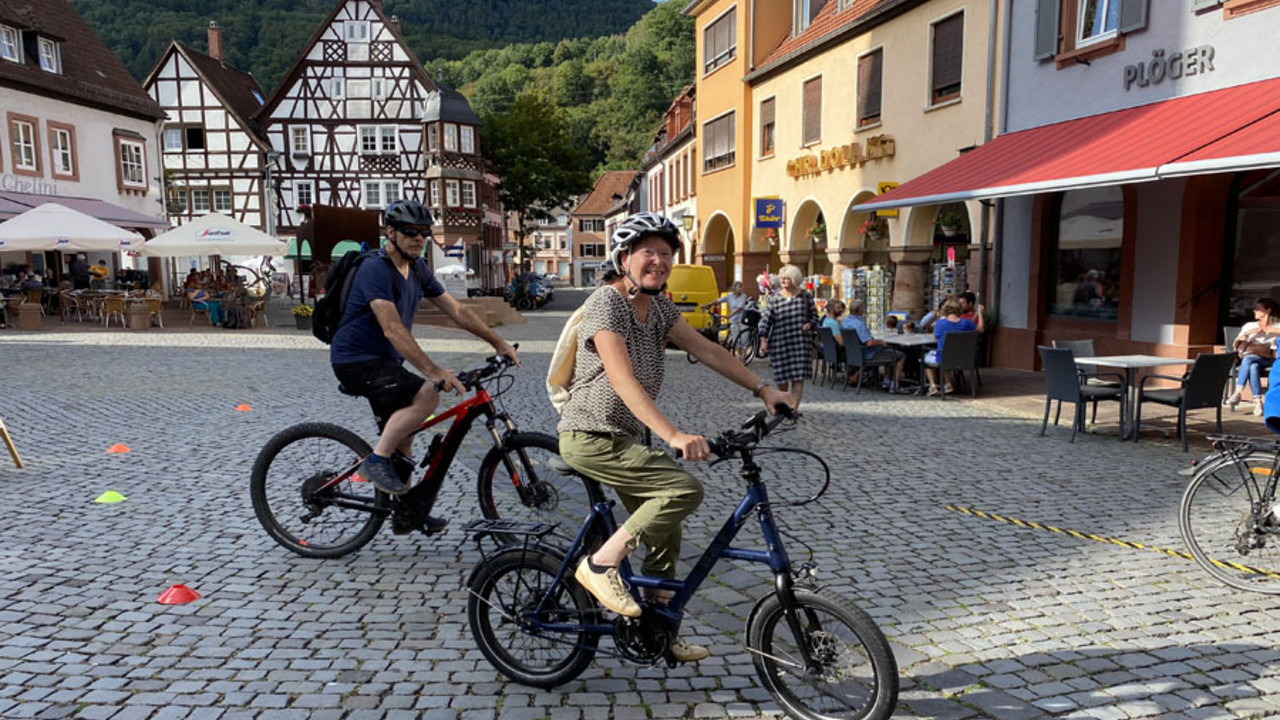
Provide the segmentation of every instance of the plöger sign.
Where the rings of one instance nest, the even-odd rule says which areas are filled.
[[[857,143],[846,144],[823,150],[816,154],[803,155],[787,162],[787,174],[794,179],[833,170],[856,166],[873,159],[893,156],[896,152],[896,141],[892,136],[884,134],[866,138],[865,150]]]

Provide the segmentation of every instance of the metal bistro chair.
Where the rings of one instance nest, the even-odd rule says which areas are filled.
[[[1094,420],[1096,424],[1097,401],[1102,400],[1119,401],[1119,437],[1123,441],[1127,391],[1122,376],[1115,374],[1122,379],[1119,384],[1096,385],[1088,383],[1086,377],[1075,364],[1073,351],[1069,348],[1053,348],[1039,346],[1046,383],[1046,403],[1040,436],[1045,436],[1052,402],[1058,400],[1058,408],[1054,418],[1054,425],[1058,426],[1063,402],[1074,403],[1071,442],[1074,443],[1076,433],[1084,428],[1086,403],[1093,403]]]
[[[1096,386],[1115,387],[1125,384],[1124,375],[1115,373],[1099,372],[1096,367],[1081,368],[1077,367],[1083,382]],[[1073,358],[1088,357],[1096,357],[1096,353],[1093,339],[1085,339],[1081,340],[1053,340],[1052,348],[1072,350]],[[1097,402],[1093,401],[1093,405],[1091,422],[1096,423],[1097,407]],[[1105,377],[1116,377],[1120,381],[1104,380]],[[1059,403],[1059,413],[1061,408]]]
[[[1235,354],[1199,354],[1190,371],[1180,377],[1156,374],[1147,375],[1140,380],[1137,391],[1134,436],[1135,443],[1139,438],[1140,433],[1142,406],[1144,402],[1153,402],[1176,408],[1178,412],[1178,429],[1184,452],[1188,450],[1186,435],[1187,411],[1210,408],[1216,409],[1216,431],[1222,433],[1222,412],[1221,391],[1236,360]],[[1155,378],[1178,381],[1181,386],[1174,388],[1149,390],[1145,388],[1147,381]]]
[[[891,375],[896,365],[896,356],[881,356],[869,359],[865,357],[864,346],[856,331],[843,328],[841,332],[846,351],[846,378],[856,366],[859,372],[858,383],[854,394],[860,393],[866,376],[869,371],[877,367],[886,367],[891,368]],[[897,381],[898,377],[891,380]]]
[[[940,388],[939,398],[945,401],[947,379],[950,373],[957,372],[961,379],[965,379],[965,370],[973,371],[973,379],[969,383],[972,397],[976,397],[977,384],[981,381],[977,373],[977,346],[980,333],[976,331],[946,333],[942,349],[936,364],[926,363],[922,356],[921,365],[921,377],[925,376],[924,367],[935,367],[939,370]]]
[[[836,381],[844,373],[845,384],[847,384],[848,376],[847,366],[840,359],[839,347],[835,340],[834,334],[828,327],[818,328],[820,366],[813,379],[819,383],[828,376],[831,380],[831,386],[834,387]]]

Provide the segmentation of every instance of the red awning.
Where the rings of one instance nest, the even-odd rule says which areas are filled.
[[[0,191],[0,221],[6,220],[49,202],[55,202],[122,228],[136,229],[141,228],[167,230],[171,225],[165,220],[150,216],[96,199],[71,197],[4,191]]]
[[[853,209],[863,211],[987,198],[1015,196],[1107,185],[1156,180],[1161,177],[1280,165],[1280,77],[1029,129],[1002,136]]]

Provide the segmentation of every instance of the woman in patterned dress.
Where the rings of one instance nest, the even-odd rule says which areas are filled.
[[[768,353],[774,380],[779,390],[789,391],[794,399],[793,409],[798,410],[804,391],[804,382],[812,373],[813,332],[819,320],[813,297],[802,289],[803,275],[795,265],[785,265],[779,272],[780,292],[771,297],[764,312],[759,329],[762,351]]]
[[[625,219],[612,235],[610,245],[613,268],[605,274],[604,285],[586,300],[577,333],[574,375],[558,428],[561,458],[575,470],[615,489],[631,517],[595,552],[582,559],[575,572],[576,580],[609,610],[630,617],[640,617],[642,609],[623,584],[616,567],[642,542],[648,547],[642,574],[653,577],[674,578],[681,544],[681,521],[698,507],[703,495],[702,483],[665,451],[645,446],[642,439],[646,427],[672,447],[681,451],[686,462],[706,461],[711,453],[706,438],[683,431],[654,404],[664,380],[665,346],[670,341],[734,383],[753,392],[772,411],[776,404],[790,404],[791,397],[758,378],[724,348],[691,328],[670,299],[661,294],[671,272],[674,254],[680,247],[679,231],[665,216],[643,212]],[[672,659],[689,663],[706,658],[710,651],[675,636],[668,648]],[[668,597],[656,590],[647,596],[661,605]]]

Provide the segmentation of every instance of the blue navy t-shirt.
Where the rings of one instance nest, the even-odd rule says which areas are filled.
[[[332,365],[386,359],[402,362],[403,358],[394,348],[383,332],[375,316],[368,308],[371,301],[379,299],[394,303],[405,328],[411,328],[414,314],[422,298],[436,298],[446,292],[428,267],[423,266],[421,274],[425,277],[425,288],[419,285],[419,274],[411,268],[407,279],[400,274],[383,251],[367,259],[359,266],[351,284],[341,324],[333,339],[330,357]]]

